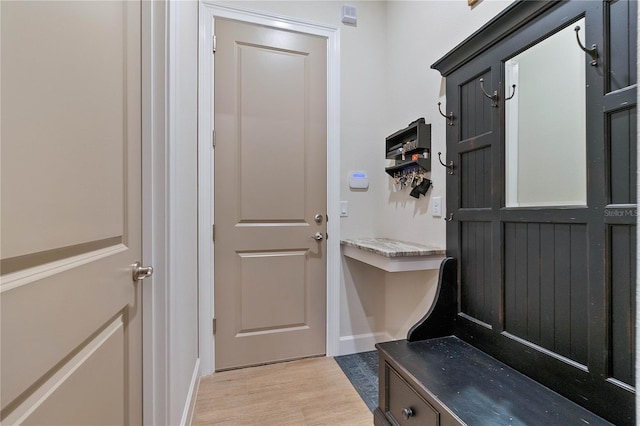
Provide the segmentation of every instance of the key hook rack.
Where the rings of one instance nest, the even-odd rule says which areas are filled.
[[[454,174],[454,164],[453,160],[450,160],[449,164],[446,164],[442,161],[441,156],[441,152],[438,152],[438,159],[441,165],[447,168],[447,174],[452,175]]]
[[[480,82],[480,87],[484,95],[492,101],[491,104],[492,107],[497,108],[498,106],[498,90],[494,91],[492,95],[488,94],[485,89],[484,86],[484,79],[480,77],[479,84]]]
[[[440,115],[447,119],[447,123],[449,126],[453,126],[454,125],[453,120],[454,120],[454,116],[453,112],[450,112],[449,115],[446,115],[442,112],[441,107],[441,102],[438,102],[437,104]]]
[[[590,66],[597,66],[599,55],[597,49],[597,44],[592,44],[591,48],[587,49],[581,42],[579,36],[579,32],[581,28],[580,26],[575,26],[574,30],[576,34],[576,39],[580,49],[591,56],[592,60],[590,62]]]

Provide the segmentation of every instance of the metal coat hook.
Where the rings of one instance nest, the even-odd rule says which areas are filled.
[[[446,217],[444,219],[445,221],[450,222],[453,220],[453,213],[451,213]]]
[[[479,83],[480,81],[480,87],[484,95],[492,101],[491,106],[495,108],[499,107],[498,106],[498,91],[494,91],[492,96],[485,91],[484,86],[484,79],[480,77]]]
[[[592,44],[592,48],[588,49],[581,43],[579,36],[579,32],[581,28],[580,26],[576,26],[574,29],[576,36],[577,42],[581,50],[590,55],[592,59],[590,62],[591,67],[592,66],[597,66],[597,61],[599,57],[597,50],[597,46],[596,44]]]
[[[507,101],[511,99],[515,96],[516,86],[514,83],[512,86],[512,93],[509,97],[505,98],[505,101]]]
[[[450,161],[448,165],[443,162],[441,158],[441,152],[438,152],[438,158],[441,165],[447,168],[448,171],[446,172],[450,175],[453,175],[454,173],[454,164],[453,160]]]
[[[438,108],[440,115],[448,119],[447,123],[449,126],[453,126],[454,125],[453,121],[454,119],[454,115],[451,111],[449,115],[445,115],[442,111],[440,105],[441,107],[441,102],[438,102]]]

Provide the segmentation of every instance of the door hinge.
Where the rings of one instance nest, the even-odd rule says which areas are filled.
[[[212,225],[212,241],[215,242],[215,225],[216,224]]]
[[[212,132],[212,148],[215,148],[216,143],[215,142],[215,128]]]
[[[216,37],[217,36],[213,35],[212,40],[212,53],[216,53],[217,42]]]
[[[215,336],[216,333],[216,326],[217,326],[216,322],[216,318],[213,318],[212,321],[212,331]]]

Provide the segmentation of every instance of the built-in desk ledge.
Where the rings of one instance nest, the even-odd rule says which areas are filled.
[[[440,264],[445,257],[446,250],[426,246],[419,244],[401,241],[385,238],[362,238],[358,239],[346,239],[341,241],[342,249],[344,255],[384,270],[390,272],[397,272],[439,269]]]

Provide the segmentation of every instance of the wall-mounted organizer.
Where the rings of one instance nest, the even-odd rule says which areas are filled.
[[[394,133],[386,138],[386,158],[395,160],[395,165],[385,168],[386,173],[393,177],[399,173],[417,169],[421,171],[431,171],[431,124],[426,124],[424,118],[420,118],[412,123],[407,127]]]

